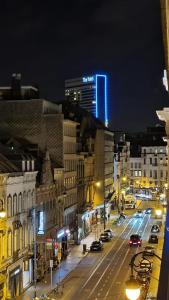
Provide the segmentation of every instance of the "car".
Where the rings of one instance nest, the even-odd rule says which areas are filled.
[[[142,269],[138,269],[137,272],[136,278],[138,282],[142,285],[148,286],[146,285],[148,285],[150,281],[150,277],[149,273]]]
[[[140,263],[140,269],[141,269],[146,272],[152,272],[152,262],[150,260],[143,258],[141,262]]]
[[[109,234],[111,238],[113,237],[113,233],[112,229],[106,229],[104,232]]]
[[[152,212],[152,208],[148,208],[145,210],[145,214],[151,214]]]
[[[155,253],[155,251],[154,247],[150,246],[146,246],[144,250],[143,256],[145,257],[146,256],[153,256]]]
[[[151,232],[154,233],[159,233],[160,231],[160,227],[158,225],[154,224],[151,229]]]
[[[140,218],[144,217],[143,216],[143,211],[142,210],[138,210],[135,214],[135,217]]]
[[[103,242],[107,242],[111,240],[111,238],[109,234],[110,233],[105,232],[100,235],[100,239],[99,240]]]
[[[134,234],[130,236],[130,240],[129,243],[130,247],[134,245],[135,246],[139,246],[140,247],[142,243],[142,241],[140,235],[136,234]]]
[[[157,235],[151,234],[153,235],[150,235],[149,239],[149,243],[153,243],[158,244],[158,239]]]
[[[102,251],[103,249],[103,243],[100,241],[93,241],[90,247],[90,251],[92,252],[93,251]]]

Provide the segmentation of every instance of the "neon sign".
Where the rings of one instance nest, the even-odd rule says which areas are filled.
[[[94,81],[94,76],[86,76],[88,77],[83,77],[82,79],[83,83],[92,82]]]
[[[40,212],[39,213],[39,222],[38,233],[39,235],[43,235],[44,233],[44,212],[42,211]]]

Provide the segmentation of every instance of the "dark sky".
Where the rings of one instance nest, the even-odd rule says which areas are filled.
[[[169,105],[168,96],[162,85],[162,76],[164,67],[163,46],[162,41],[160,11],[160,0],[75,0],[71,1],[65,0],[46,1],[32,0],[18,0],[11,1],[7,0],[1,3],[0,16],[0,35],[1,39],[0,48],[0,85],[9,85],[11,73],[18,72],[22,73],[23,84],[30,84],[35,83],[39,85],[42,96],[52,100],[61,101],[64,97],[64,80],[70,78],[97,72],[106,72],[109,77],[109,94],[111,127],[117,130],[141,130],[158,122],[155,111]]]

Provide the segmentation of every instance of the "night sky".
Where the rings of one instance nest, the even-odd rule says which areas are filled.
[[[159,122],[155,111],[169,105],[168,96],[162,84],[162,78],[164,66],[164,60],[161,27],[160,0],[79,0],[69,1],[65,0],[59,1],[19,0],[11,1],[7,0],[1,3],[0,16],[0,35],[1,39],[0,48],[0,85],[9,85],[11,74],[17,72],[22,73],[22,84],[39,84],[41,96],[51,100],[59,101],[64,99],[64,80],[97,72],[105,72],[109,77],[109,93],[111,128],[117,130],[142,130],[150,125],[154,125]]]

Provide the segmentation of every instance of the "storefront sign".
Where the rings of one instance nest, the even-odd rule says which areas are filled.
[[[39,235],[43,235],[44,233],[44,212],[42,211],[40,212],[39,213],[39,222],[38,233]]]
[[[57,235],[57,237],[58,239],[62,237],[63,235],[64,237],[65,231],[64,230],[60,230]]]

